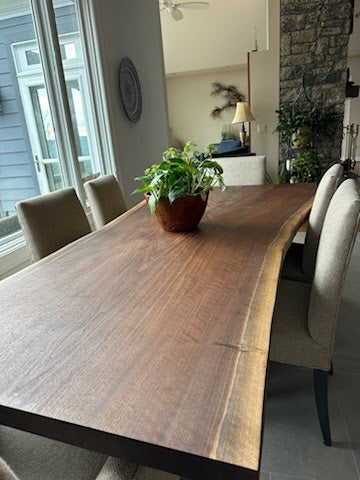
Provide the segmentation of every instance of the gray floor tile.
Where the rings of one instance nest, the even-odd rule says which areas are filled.
[[[332,381],[336,389],[341,409],[344,416],[356,464],[359,478],[360,478],[360,375],[345,375],[337,374],[333,377]]]
[[[295,475],[309,479],[320,480],[359,480],[350,443],[344,420],[335,390],[331,384],[330,389],[330,405],[331,423],[334,446],[330,448],[323,445],[314,402],[311,372],[277,364],[272,364],[270,370],[267,407],[266,405],[262,470],[290,476]]]
[[[270,474],[266,472],[261,472],[259,480],[270,480]]]
[[[309,478],[290,476],[273,473],[271,473],[271,475],[270,480],[315,480],[313,479],[307,479]]]

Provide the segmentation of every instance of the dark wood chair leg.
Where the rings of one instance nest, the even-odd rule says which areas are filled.
[[[332,446],[332,441],[331,437],[329,421],[328,402],[328,372],[320,370],[314,370],[314,388],[315,398],[318,416],[323,437],[325,446]]]
[[[333,362],[332,360],[331,362],[331,367],[329,371],[329,375],[333,376],[334,375]]]

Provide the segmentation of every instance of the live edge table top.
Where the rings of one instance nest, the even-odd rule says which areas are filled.
[[[182,234],[164,233],[142,203],[98,231],[81,239],[0,283],[0,423],[115,456],[124,456],[141,463],[199,479],[254,479],[258,477],[261,449],[264,401],[271,323],[282,259],[298,228],[308,216],[315,190],[314,184],[273,186],[233,187],[224,192],[211,192],[207,209],[197,232]]]

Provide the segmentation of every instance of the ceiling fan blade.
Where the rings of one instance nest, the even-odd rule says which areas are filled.
[[[176,4],[176,7],[187,9],[208,9],[210,4],[207,2],[182,2]]]
[[[170,9],[172,17],[174,18],[174,20],[178,21],[182,19],[183,19],[183,15],[181,11],[176,7],[178,6],[174,6]]]

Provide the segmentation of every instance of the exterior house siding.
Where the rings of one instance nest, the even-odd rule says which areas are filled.
[[[0,115],[0,216],[11,215],[15,214],[15,204],[20,200],[40,194],[27,127],[17,79],[11,44],[36,39],[31,15],[24,15],[8,19],[0,20],[0,100],[2,111]],[[70,6],[57,9],[56,14],[59,35],[69,33],[77,30],[74,7]]]

